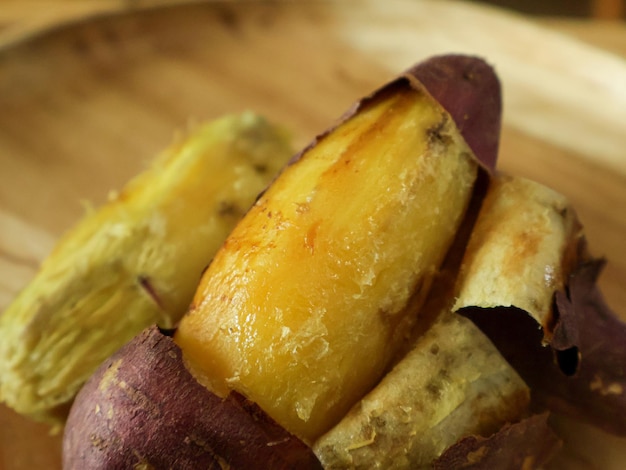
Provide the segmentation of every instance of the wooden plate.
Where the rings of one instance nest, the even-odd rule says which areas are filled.
[[[497,69],[504,84],[505,108],[501,168],[546,183],[573,199],[596,253],[610,259],[601,282],[609,303],[626,319],[626,291],[621,287],[626,276],[626,215],[626,63],[621,59],[542,28],[516,16],[463,3],[399,0],[382,3],[371,0],[356,2],[299,3],[291,2],[193,2],[135,10],[112,8],[106,14],[86,15],[41,32],[0,44],[0,309],[4,308],[31,276],[58,236],[84,212],[83,202],[101,203],[110,189],[120,187],[190,122],[251,108],[290,128],[300,144],[329,125],[354,100],[417,61],[431,55],[446,52],[474,53],[486,57]],[[30,422],[0,407],[0,469],[60,468],[60,437],[49,436],[45,427]],[[553,468],[619,469],[626,460],[625,441],[561,419],[557,423],[569,441]]]

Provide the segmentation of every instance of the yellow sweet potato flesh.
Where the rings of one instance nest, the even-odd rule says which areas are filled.
[[[291,155],[292,150],[284,133],[254,113],[242,113],[200,125],[181,138],[159,156],[150,168],[133,179],[121,192],[112,194],[109,202],[88,215],[63,237],[30,283],[0,317],[0,399],[19,412],[43,421],[62,422],[67,403],[101,362],[144,328],[154,323],[171,328],[187,309],[203,270],[231,230]]]
[[[463,218],[477,173],[477,165],[447,113],[426,93],[408,89],[377,98],[318,141],[303,157],[285,170],[231,234],[203,276],[191,309],[181,322],[175,336],[190,370],[202,383],[220,395],[234,389],[250,398],[285,428],[310,443],[329,428],[382,377],[414,321],[416,308],[423,300]]]

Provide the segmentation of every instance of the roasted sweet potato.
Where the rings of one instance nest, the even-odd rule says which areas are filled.
[[[377,98],[307,151],[301,159],[289,166],[237,226],[205,272],[190,310],[180,324],[174,338],[183,351],[193,373],[220,396],[233,389],[253,400],[283,426],[310,443],[344,415],[352,404],[379,380],[408,331],[459,226],[471,195],[478,167],[450,118],[430,96],[407,86]]]
[[[343,418],[349,409],[385,375],[420,321],[420,310],[461,226],[477,188],[485,181],[477,176],[495,163],[500,122],[500,90],[493,71],[482,60],[450,55],[420,65],[363,100],[334,127],[317,138],[288,165],[237,226],[204,273],[192,305],[174,334],[174,342],[180,347],[185,366],[202,386],[213,404],[200,407],[221,407],[235,396],[245,396],[269,416],[260,422],[275,421],[296,441],[311,444]],[[137,443],[130,420],[139,412],[120,398],[130,390],[155,412],[146,414],[155,430],[167,425],[161,422],[168,409],[149,388],[112,377],[125,376],[125,366],[142,371],[154,350],[131,349],[117,357],[80,394],[70,416],[65,437],[65,462],[69,469],[109,460],[108,453],[123,454],[125,465],[153,462],[153,451]],[[488,424],[494,429],[525,414],[526,388],[509,366],[495,358],[511,387],[501,395],[523,397]],[[168,448],[172,459],[167,465],[180,465],[176,458],[196,433],[195,426],[185,426]],[[233,457],[203,438],[216,462],[237,465]],[[95,436],[98,445],[84,440],[85,435]],[[171,375],[189,373],[172,366]],[[214,433],[226,423],[215,420]],[[249,462],[263,457],[252,453]],[[433,459],[446,447],[439,445]],[[450,103],[446,109],[439,100]]]
[[[173,326],[187,309],[201,273],[232,228],[293,152],[284,131],[258,115],[245,113],[226,117],[197,126],[176,141],[154,161],[151,167],[136,177],[121,192],[112,194],[109,202],[89,214],[63,237],[32,280],[0,317],[0,400],[16,410],[33,418],[58,425],[63,423],[72,400],[80,387],[102,361],[147,326],[156,323],[163,327]]]
[[[579,307],[590,299],[592,312],[607,314],[599,329],[615,324],[619,335],[624,327],[601,307],[592,287],[595,273],[584,270],[593,260],[583,248],[581,227],[564,198],[540,185],[495,173],[500,123],[500,88],[494,72],[483,60],[462,56],[440,56],[424,62],[357,103],[347,114],[292,159],[232,232],[203,275],[188,312],[173,331],[148,330],[104,363],[80,392],[70,412],[64,436],[65,468],[438,468],[537,468],[548,460],[560,443],[548,425],[546,409],[570,402],[579,413],[590,397],[579,392],[572,402],[563,378],[547,384],[553,353],[565,376],[580,369],[569,355],[598,345],[580,340],[588,311]],[[596,385],[607,396],[621,386],[619,348]],[[623,402],[611,396],[590,409],[617,414],[625,416]],[[521,312],[534,331],[507,324],[511,311]],[[582,378],[571,377],[576,390],[589,385],[590,370],[582,368]],[[538,361],[535,375],[527,369],[526,356]]]

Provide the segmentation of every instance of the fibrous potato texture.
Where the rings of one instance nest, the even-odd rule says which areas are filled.
[[[109,201],[89,214],[65,234],[33,279],[0,317],[0,400],[19,412],[39,420],[62,424],[74,395],[100,363],[147,326],[155,323],[163,327],[172,327],[186,311],[203,270],[234,226],[291,155],[291,149],[284,131],[256,114],[245,113],[225,117],[199,125],[177,140],[153,162],[152,166],[129,182],[121,191],[112,193]]]

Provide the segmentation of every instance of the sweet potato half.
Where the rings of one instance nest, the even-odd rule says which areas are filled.
[[[151,166],[131,180],[122,190],[111,194],[107,203],[91,211],[61,238],[36,275],[0,316],[0,401],[22,414],[54,425],[62,425],[74,397],[82,385],[104,360],[145,328],[153,324],[166,328],[175,325],[187,309],[202,271],[237,222],[292,154],[290,143],[283,130],[250,112],[225,117],[196,126],[177,139],[152,162]]]
[[[331,128],[319,136],[289,163],[233,230],[204,273],[190,307],[175,330],[148,329],[106,361],[78,394],[66,424],[63,453],[64,468],[535,468],[545,463],[559,446],[558,437],[549,429],[546,411],[558,396],[584,415],[586,409],[557,387],[545,387],[514,360],[507,348],[505,321],[493,329],[473,320],[472,312],[499,308],[520,310],[542,335],[525,338],[516,354],[536,349],[548,353],[539,369],[551,367],[562,343],[585,355],[583,334],[554,301],[578,312],[579,271],[591,258],[580,248],[583,238],[573,211],[559,195],[531,182],[495,173],[500,128],[501,100],[499,82],[492,68],[479,58],[453,55],[436,57],[417,65],[358,103]],[[528,267],[514,280],[498,270],[504,261]],[[600,398],[599,408],[624,412],[624,401]],[[497,223],[514,212],[521,200],[523,219],[509,225]],[[518,254],[516,241],[531,238],[534,251]],[[619,368],[610,365],[602,372],[620,384]],[[600,313],[610,316],[623,341],[624,326],[606,309]],[[588,307],[579,316],[592,319],[600,310]],[[572,370],[558,371],[567,380],[576,376],[576,363]],[[530,286],[531,292],[518,292],[519,283]]]

